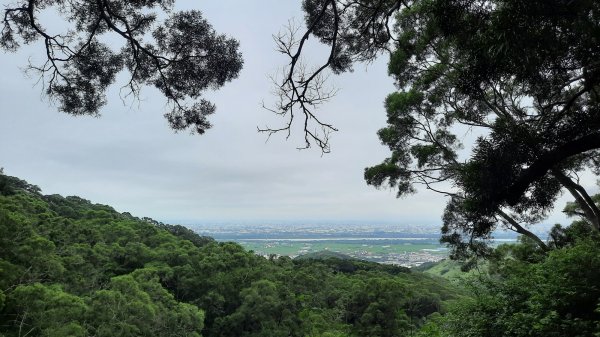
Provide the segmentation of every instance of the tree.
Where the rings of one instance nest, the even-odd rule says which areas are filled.
[[[296,43],[280,44],[289,47],[290,68],[280,88],[287,93],[287,105],[282,105],[281,113],[291,113],[293,107],[303,109],[309,120],[315,106],[307,96],[319,97],[318,77],[328,68],[335,73],[350,70],[354,62],[372,60],[381,52],[390,52],[389,71],[396,81],[398,90],[387,97],[385,104],[389,122],[378,134],[383,144],[390,148],[391,156],[378,165],[365,169],[365,179],[369,185],[395,187],[399,197],[413,193],[419,185],[450,197],[443,219],[443,240],[454,246],[454,257],[463,257],[471,250],[485,255],[491,232],[500,226],[528,236],[545,250],[546,244],[525,227],[543,219],[554,206],[554,202],[563,190],[572,194],[589,226],[596,231],[600,230],[600,211],[577,177],[582,172],[599,173],[600,123],[599,91],[600,87],[600,42],[600,2],[588,0],[569,1],[519,1],[515,0],[465,1],[418,0],[414,1],[373,0],[355,1],[333,0],[304,0],[307,31]],[[312,34],[330,47],[330,56],[315,72],[305,73],[296,65],[305,42]],[[474,143],[462,142],[468,132],[478,137]],[[315,141],[321,147],[327,138]]]
[[[578,237],[571,246],[555,250],[538,257],[537,261],[533,261],[530,254],[521,254],[532,249],[529,242],[500,246],[491,262],[489,271],[470,280],[466,285],[472,296],[462,298],[449,305],[447,314],[441,316],[436,314],[422,330],[420,336],[580,336],[598,336],[600,317],[598,307],[600,292],[596,285],[598,278],[599,251],[598,238]]]
[[[299,29],[291,25],[274,37],[279,52],[289,57],[290,63],[283,71],[282,79],[275,78],[275,91],[279,99],[274,107],[268,109],[279,115],[288,118],[283,127],[268,127],[258,130],[270,134],[283,132],[290,136],[293,121],[299,113],[302,118],[305,143],[302,148],[309,148],[313,143],[324,153],[330,152],[329,134],[337,130],[332,124],[320,120],[315,110],[334,96],[336,90],[327,86],[328,69],[336,75],[351,70],[354,62],[368,62],[374,60],[382,50],[388,50],[391,35],[389,25],[392,17],[401,4],[401,1],[379,0],[354,1],[346,0],[303,0],[303,7],[307,29],[302,36],[298,36]],[[302,61],[302,53],[311,34],[321,42],[329,46],[330,50],[324,62],[311,68]]]
[[[243,63],[236,40],[217,34],[198,10],[176,12],[172,11],[175,0],[161,1],[154,0],[144,1],[106,0],[86,1],[20,0],[5,8],[0,39],[0,48],[6,51],[16,51],[21,45],[43,41],[46,60],[40,65],[29,64],[28,69],[39,75],[47,96],[58,104],[58,110],[74,115],[98,115],[102,106],[106,103],[105,93],[108,87],[115,82],[116,75],[125,69],[129,72],[129,79],[122,87],[127,95],[138,97],[142,86],[155,86],[167,99],[170,109],[165,115],[171,127],[176,130],[190,129],[201,134],[211,126],[206,117],[215,111],[215,105],[201,97],[204,90],[218,88],[238,76]],[[64,30],[58,32],[44,27],[41,17],[50,13],[59,13]],[[161,14],[159,10],[169,15],[161,24],[156,23]],[[119,49],[110,47],[120,43],[124,45]]]
[[[14,316],[13,329],[16,330],[14,336],[38,335],[55,336],[82,336],[86,335],[84,325],[86,312],[89,310],[83,299],[65,292],[59,286],[47,286],[39,283],[35,283],[30,285],[19,285],[12,292],[8,303],[9,309],[15,313]]]
[[[139,269],[130,274],[111,278],[108,289],[99,290],[94,293],[90,301],[91,314],[88,319],[94,327],[96,336],[161,336],[166,335],[199,337],[203,326],[204,312],[194,305],[177,302],[169,292],[161,286],[154,270],[148,269]]]

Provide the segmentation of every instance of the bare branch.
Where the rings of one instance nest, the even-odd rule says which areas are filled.
[[[513,218],[500,209],[497,209],[497,214],[513,227],[517,233],[524,235],[530,238],[537,243],[540,248],[545,251],[548,251],[548,246],[537,236],[517,223]]]
[[[332,124],[320,120],[315,114],[318,107],[336,95],[336,90],[325,85],[330,72],[339,73],[350,69],[353,61],[372,61],[381,50],[389,50],[388,44],[392,36],[390,28],[390,18],[402,7],[403,1],[378,1],[372,6],[362,2],[342,0],[323,0],[317,3],[314,13],[307,16],[307,27],[302,36],[298,36],[299,30],[297,26],[290,22],[284,31],[274,37],[277,51],[287,56],[289,63],[285,69],[281,78],[277,78],[274,82],[277,100],[273,108],[266,109],[286,118],[285,126],[258,128],[259,132],[263,132],[269,135],[280,132],[285,132],[288,139],[294,119],[298,116],[302,116],[302,127],[304,134],[304,145],[299,149],[305,149],[314,144],[324,153],[330,152],[329,137],[331,133],[338,130]],[[315,36],[329,47],[328,57],[325,61],[310,69],[303,63],[302,56],[310,36]],[[349,21],[350,16],[355,19]]]

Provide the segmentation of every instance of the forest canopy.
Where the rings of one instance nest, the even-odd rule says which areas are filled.
[[[103,336],[108,337],[163,336],[299,337],[312,336],[402,336],[419,328],[429,314],[443,310],[444,302],[463,295],[444,280],[411,271],[406,268],[356,260],[324,259],[293,260],[288,257],[261,257],[235,243],[217,242],[211,238],[201,236],[182,226],[164,224],[148,218],[137,218],[128,213],[119,213],[109,206],[96,204],[77,196],[43,195],[38,187],[18,178],[0,174],[0,336]]]

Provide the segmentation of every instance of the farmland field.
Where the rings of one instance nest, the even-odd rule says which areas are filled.
[[[263,256],[289,256],[293,258],[300,255],[322,251],[328,251],[340,253],[356,258],[377,262],[411,267],[418,266],[426,262],[436,262],[447,257],[448,251],[446,247],[439,243],[439,229],[435,226],[360,225],[274,225],[235,225],[191,226],[196,232],[213,237],[219,241],[231,241],[239,243],[248,250]],[[501,233],[499,242],[514,241],[514,238]]]

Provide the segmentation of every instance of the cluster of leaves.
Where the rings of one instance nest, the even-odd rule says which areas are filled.
[[[180,226],[173,226],[117,212],[108,206],[93,204],[83,198],[41,194],[39,188],[19,179],[0,174],[0,336],[222,336],[329,336],[403,336],[418,329],[428,315],[441,310],[445,301],[458,296],[449,284],[420,273],[412,273],[407,269],[351,260],[329,259],[321,260],[260,257],[234,243],[218,243]]]
[[[0,34],[0,50],[15,51],[23,44],[30,44],[43,40],[45,60],[41,65],[29,64],[29,70],[36,72],[45,87],[45,95],[58,103],[59,110],[74,115],[97,115],[106,101],[105,91],[115,80],[118,73],[126,69],[129,73],[129,79],[123,86],[127,93],[138,97],[142,86],[155,86],[167,99],[171,110],[164,115],[174,130],[190,129],[201,134],[211,126],[206,117],[215,111],[215,105],[202,97],[202,93],[209,89],[216,89],[238,76],[243,64],[238,41],[216,33],[198,10],[173,12],[174,0],[162,1],[113,1],[103,0],[93,1],[19,0],[5,8]],[[54,16],[54,22],[44,26],[44,16]],[[165,14],[169,16],[160,25],[157,19]],[[64,29],[50,29],[54,25]]]
[[[471,279],[468,287],[471,291],[473,297],[464,298],[451,304],[446,315],[433,314],[422,328],[417,336],[438,337],[488,336],[492,337],[547,336],[566,337],[571,336],[600,337],[600,288],[598,282],[600,278],[600,235],[589,230],[589,226],[579,221],[566,228],[557,227],[553,229],[549,244],[555,248],[547,255],[531,240],[525,237],[519,244],[503,245],[496,249],[488,262],[487,272]]]

